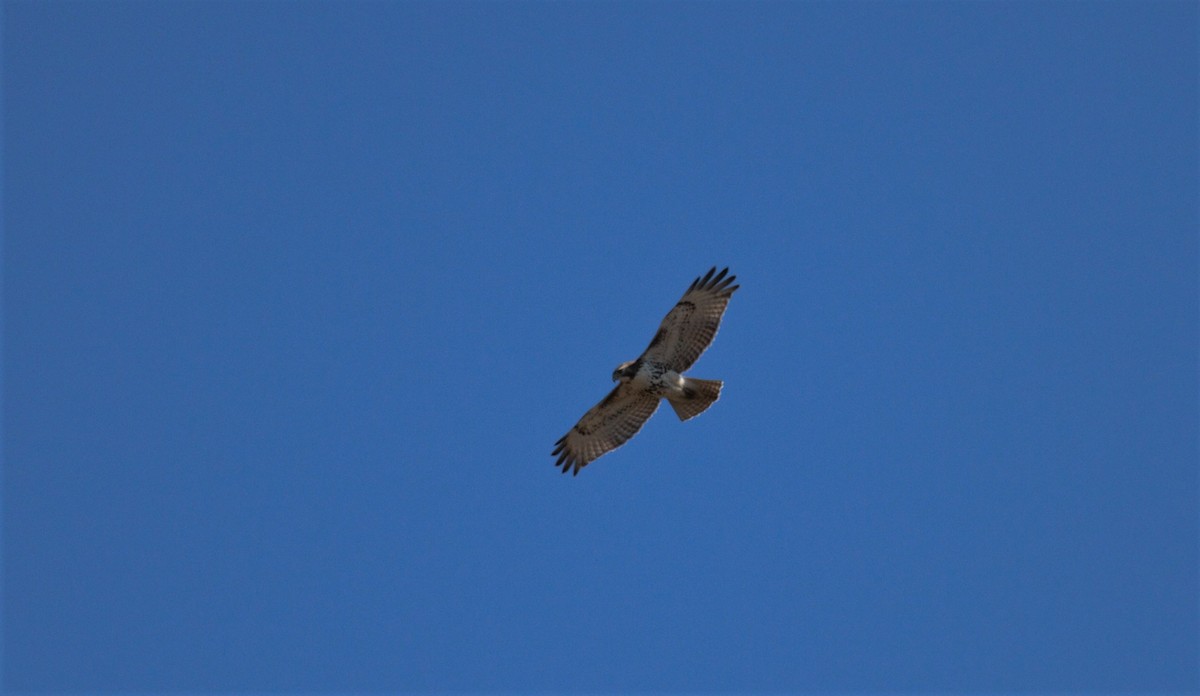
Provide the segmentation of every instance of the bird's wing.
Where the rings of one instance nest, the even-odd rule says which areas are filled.
[[[714,266],[705,276],[696,279],[664,319],[642,358],[665,365],[678,372],[682,372],[692,366],[714,339],[724,312],[732,294],[740,286],[732,285],[737,276],[727,275],[728,268],[717,273]]]
[[[588,411],[565,436],[557,441],[551,456],[558,455],[556,466],[561,466],[564,473],[573,467],[575,475],[583,467],[608,452],[622,445],[638,432],[659,406],[659,398],[633,388],[627,383],[621,383],[598,404]]]

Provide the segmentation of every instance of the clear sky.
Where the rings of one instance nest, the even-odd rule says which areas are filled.
[[[998,3],[563,2],[559,3],[6,2],[3,7],[3,687],[10,692],[333,691],[899,691],[1182,692],[1200,690],[1200,547],[1198,499],[1197,6],[1194,2]],[[609,390],[613,367],[637,356],[693,277],[728,264],[741,282],[716,341],[691,374],[726,380],[721,401],[687,424],[663,408],[633,441],[571,478],[553,468],[552,443]]]

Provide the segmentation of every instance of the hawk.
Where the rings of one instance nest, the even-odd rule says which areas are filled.
[[[639,358],[619,365],[612,374],[612,380],[621,382],[601,402],[587,412],[565,436],[558,440],[551,454],[558,456],[556,464],[565,473],[572,468],[574,476],[586,465],[623,444],[635,435],[658,408],[661,399],[666,399],[682,422],[703,412],[718,399],[723,383],[718,380],[707,380],[685,377],[681,373],[691,367],[713,340],[732,294],[739,286],[732,284],[736,277],[713,267],[704,276],[696,278],[676,305],[667,314],[649,345]]]

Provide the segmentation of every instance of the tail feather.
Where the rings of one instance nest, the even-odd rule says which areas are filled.
[[[719,397],[723,382],[718,380],[706,380],[690,378],[684,378],[684,393],[681,397],[668,398],[668,401],[681,421],[685,421],[701,413],[711,406]]]

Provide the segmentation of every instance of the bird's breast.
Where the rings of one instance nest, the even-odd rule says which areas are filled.
[[[657,396],[663,396],[673,392],[682,390],[683,378],[678,373],[663,366],[652,363],[643,363],[633,377],[631,381],[632,386]]]

